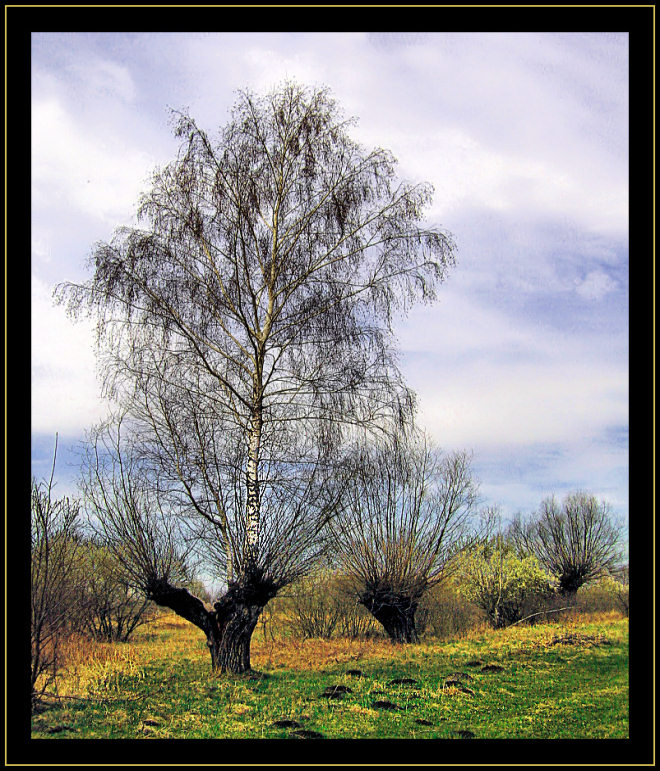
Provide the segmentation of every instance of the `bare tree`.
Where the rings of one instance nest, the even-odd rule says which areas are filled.
[[[618,564],[620,557],[619,547],[622,531],[613,520],[610,507],[605,501],[598,501],[595,496],[580,491],[567,495],[560,504],[553,495],[542,501],[538,511],[527,517],[519,515],[512,522],[510,535],[519,549],[534,555],[548,572],[558,580],[560,594],[574,595],[581,586],[604,575]]]
[[[139,215],[146,229],[121,228],[110,243],[97,244],[91,260],[93,279],[81,286],[67,285],[59,290],[74,315],[86,308],[96,314],[107,389],[126,409],[131,431],[131,453],[149,467],[169,505],[166,516],[173,518],[225,576],[228,588],[207,617],[198,612],[201,601],[173,585],[152,560],[141,581],[151,599],[180,613],[207,630],[214,666],[236,672],[249,668],[249,641],[262,607],[314,557],[313,543],[335,506],[337,477],[333,472],[347,427],[365,427],[374,432],[411,419],[415,400],[397,370],[390,325],[393,313],[419,299],[430,301],[453,261],[453,245],[447,233],[420,226],[432,193],[429,184],[412,185],[396,181],[394,157],[383,149],[367,152],[348,137],[350,125],[326,89],[311,90],[289,82],[263,97],[241,92],[229,122],[214,141],[187,115],[176,113],[176,133],[183,140],[177,159],[154,175],[151,191],[142,198]]]
[[[135,630],[153,617],[153,607],[141,592],[137,591],[131,584],[123,568],[112,551],[108,549],[102,541],[87,537],[81,542],[79,565],[76,577],[76,588],[79,598],[79,606],[78,616],[75,622],[77,628],[93,638],[111,642],[116,641],[127,642]]]
[[[470,456],[462,451],[445,456],[422,440],[398,436],[375,445],[362,446],[354,459],[354,483],[348,490],[348,499],[341,513],[330,525],[334,538],[334,547],[342,569],[350,578],[353,590],[359,600],[383,626],[393,642],[416,642],[415,615],[419,602],[429,588],[442,582],[451,572],[452,559],[468,542],[468,524],[477,496],[477,487],[470,473]]]
[[[56,681],[60,664],[60,642],[68,627],[71,615],[75,613],[77,598],[75,582],[79,542],[80,507],[78,502],[67,497],[53,498],[53,479],[57,454],[57,437],[51,475],[48,481],[37,482],[33,477],[31,492],[31,690],[33,702],[37,702]]]

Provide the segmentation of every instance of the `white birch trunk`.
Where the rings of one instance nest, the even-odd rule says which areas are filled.
[[[246,547],[246,558],[248,562],[256,560],[258,549],[260,517],[260,501],[258,468],[262,426],[262,417],[261,408],[257,407],[252,418],[248,450],[247,473],[247,494],[245,539]]]

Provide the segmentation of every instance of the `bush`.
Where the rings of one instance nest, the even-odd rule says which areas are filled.
[[[629,588],[627,583],[610,575],[581,587],[578,591],[576,597],[576,608],[584,612],[603,612],[618,611],[627,617],[629,614]]]
[[[330,639],[339,621],[341,611],[336,592],[328,590],[334,576],[327,571],[319,570],[301,579],[292,585],[288,594],[292,616],[291,623],[294,633],[304,639],[317,638]]]
[[[427,593],[420,604],[416,616],[417,631],[419,636],[428,635],[442,639],[465,635],[471,630],[483,623],[483,611],[464,597],[453,582],[434,587]]]
[[[380,626],[369,612],[360,604],[345,577],[328,569],[320,569],[293,584],[287,594],[287,605],[291,619],[291,631],[304,639],[317,638],[329,639],[334,636],[355,639],[377,636],[382,636]]]
[[[31,498],[31,693],[33,703],[37,702],[51,686],[56,686],[60,665],[60,644],[71,625],[71,620],[80,599],[75,580],[80,544],[79,527],[80,513],[79,503],[66,497],[57,499],[52,496],[52,475],[49,482],[38,482],[32,479]]]
[[[543,609],[545,603],[554,596],[554,587],[548,574],[544,572],[536,558],[532,556],[518,557],[511,546],[497,538],[486,544],[482,544],[465,553],[458,560],[457,575],[461,595],[482,609],[494,628],[503,628]]]
[[[79,593],[79,609],[76,621],[77,631],[87,634],[94,639],[110,642],[127,642],[135,629],[148,621],[153,614],[154,607],[143,595],[130,586],[125,574],[113,553],[99,543],[90,540],[83,543],[76,573],[76,587]]]

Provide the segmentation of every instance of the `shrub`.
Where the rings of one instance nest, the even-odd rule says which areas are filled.
[[[33,703],[38,702],[50,686],[56,686],[60,663],[60,644],[70,625],[72,616],[79,601],[75,578],[80,542],[79,532],[80,508],[79,503],[66,497],[55,499],[52,494],[52,474],[49,482],[38,482],[32,479],[31,496],[31,693]]]
[[[512,546],[497,538],[476,547],[460,556],[457,571],[461,595],[483,610],[494,628],[506,627],[540,610],[555,593],[549,575],[544,572],[536,558],[532,556],[517,557]]]
[[[79,594],[79,609],[75,625],[77,631],[87,634],[94,639],[110,642],[118,641],[127,642],[136,628],[147,622],[153,614],[154,607],[144,596],[131,587],[123,570],[114,554],[101,544],[88,540],[83,545],[76,573],[76,587]]]
[[[461,636],[483,624],[483,611],[465,597],[459,590],[454,581],[434,587],[429,591],[420,604],[416,618],[418,636],[428,635],[442,639]]]
[[[323,570],[318,570],[303,578],[291,585],[288,595],[292,616],[291,622],[294,633],[304,639],[317,638],[330,639],[340,619],[341,610],[336,591],[328,591],[334,576],[329,571]]]
[[[383,635],[379,625],[368,611],[359,603],[356,595],[346,577],[329,569],[319,569],[292,585],[287,595],[287,606],[290,613],[291,632],[304,639],[315,638],[329,639],[334,636],[356,639]]]
[[[608,575],[596,581],[581,587],[578,591],[576,597],[576,605],[579,610],[585,612],[599,612],[620,611],[624,616],[629,616],[629,588],[627,583],[612,576]]]

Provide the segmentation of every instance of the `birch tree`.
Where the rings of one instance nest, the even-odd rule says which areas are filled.
[[[415,301],[432,301],[455,257],[450,235],[422,223],[432,196],[431,185],[398,181],[394,156],[384,149],[366,150],[349,137],[353,120],[346,119],[328,91],[286,83],[263,96],[241,91],[227,124],[211,137],[186,113],[174,113],[174,126],[181,143],[177,159],[156,173],[138,208],[140,228],[120,228],[110,242],[97,244],[90,259],[93,277],[83,285],[66,285],[59,290],[74,315],[86,309],[96,315],[106,389],[124,408],[132,449],[153,471],[168,497],[168,516],[176,517],[226,579],[227,591],[212,607],[199,610],[199,602],[178,592],[174,608],[170,580],[154,572],[142,575],[142,586],[152,600],[180,612],[186,601],[196,607],[187,617],[206,631],[214,667],[235,672],[249,669],[249,640],[262,607],[314,557],[312,543],[333,510],[338,475],[333,472],[347,431],[384,432],[411,419],[415,402],[397,367],[390,322]]]

